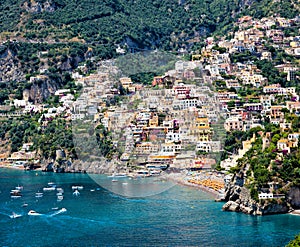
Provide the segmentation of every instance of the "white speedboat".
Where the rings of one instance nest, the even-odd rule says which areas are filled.
[[[80,192],[76,189],[73,193],[74,196],[79,196],[80,194]]]
[[[28,212],[29,217],[30,216],[38,216],[42,215],[42,214],[35,212],[37,211],[31,210]]]
[[[66,208],[62,208],[61,207],[60,212],[66,212],[68,210]]]

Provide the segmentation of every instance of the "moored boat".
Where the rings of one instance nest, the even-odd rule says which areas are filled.
[[[72,189],[75,190],[82,190],[83,188],[83,186],[77,185],[76,186],[72,186]]]
[[[43,197],[43,193],[41,192],[37,192],[35,195],[36,199],[37,198]]]
[[[44,186],[43,191],[54,191],[57,189],[54,187],[45,187]]]
[[[127,173],[112,173],[114,174],[107,176],[110,178],[124,178],[128,177]]]

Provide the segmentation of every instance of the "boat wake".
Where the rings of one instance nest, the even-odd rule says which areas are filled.
[[[7,216],[12,219],[14,218],[18,218],[24,215],[21,214],[18,214],[14,212],[13,211],[10,215],[10,213],[0,212],[0,216],[1,215]]]
[[[38,213],[33,210],[30,210],[28,213],[29,216],[41,216],[52,217],[65,212],[68,210],[65,208],[61,208],[61,209],[49,214],[44,214]]]
[[[53,213],[49,215],[50,217],[63,213],[67,211],[67,209],[65,208],[63,208],[59,210],[54,212],[55,213]]]

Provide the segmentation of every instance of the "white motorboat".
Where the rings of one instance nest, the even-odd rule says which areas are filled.
[[[54,187],[45,187],[44,186],[43,191],[54,191],[57,189]]]
[[[43,214],[38,213],[35,211],[34,210],[30,210],[28,213],[29,216],[40,216]]]

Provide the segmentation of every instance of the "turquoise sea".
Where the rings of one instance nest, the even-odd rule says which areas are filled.
[[[177,185],[159,194],[143,198],[129,198],[115,194],[101,187],[91,179],[88,174],[61,174],[23,171],[17,170],[0,169],[0,246],[132,246],[284,246],[291,239],[300,232],[300,216],[286,215],[277,215],[260,217],[221,211],[222,203],[216,203],[210,195],[196,189]],[[35,192],[41,192],[48,182],[54,182],[65,191],[63,201],[57,201],[56,191],[44,192],[44,196],[40,198],[35,197]],[[10,190],[19,185],[23,185],[22,197],[14,199],[10,198]],[[72,185],[80,185],[84,187],[80,192],[80,196],[73,196]],[[29,210],[34,210],[43,215],[37,216],[27,216]],[[14,212],[23,216],[13,219],[9,217]],[[108,178],[99,174],[99,179],[107,182]],[[62,208],[67,208],[66,212],[59,211]],[[124,182],[130,185],[131,180]],[[29,205],[24,207],[24,203]]]

